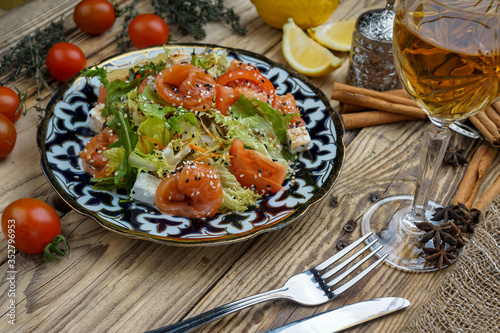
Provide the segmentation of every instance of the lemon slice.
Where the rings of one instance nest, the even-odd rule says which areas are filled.
[[[314,77],[326,75],[341,65],[342,61],[331,53],[328,49],[322,46],[311,38],[300,28],[294,23],[293,19],[289,19],[287,23],[283,27],[283,36],[282,45],[283,55],[292,68],[303,74]]]
[[[315,27],[308,29],[309,34],[318,42],[323,45],[333,50],[340,51],[350,51],[352,43],[352,38],[356,23],[356,19],[349,19],[336,22]]]

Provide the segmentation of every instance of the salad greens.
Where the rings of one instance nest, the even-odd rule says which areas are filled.
[[[245,211],[262,196],[255,191],[241,185],[236,175],[231,172],[230,165],[232,156],[230,150],[231,144],[234,138],[240,138],[248,148],[257,151],[288,168],[295,156],[287,149],[287,131],[290,122],[297,114],[283,114],[269,105],[254,98],[247,98],[242,94],[225,115],[214,107],[204,112],[193,112],[181,106],[175,106],[165,100],[155,89],[155,77],[170,65],[167,53],[167,61],[151,62],[132,67],[125,78],[110,80],[105,68],[97,66],[84,72],[85,77],[98,77],[107,92],[105,104],[100,114],[106,119],[106,126],[118,136],[118,140],[112,143],[103,153],[108,160],[107,167],[111,176],[93,179],[95,189],[108,190],[124,189],[130,194],[138,175],[143,172],[155,175],[161,179],[174,172],[188,161],[198,161],[213,166],[217,171],[221,181],[224,200],[218,212]],[[226,55],[213,52],[196,53],[192,52],[190,63],[216,78],[227,70],[229,62]]]

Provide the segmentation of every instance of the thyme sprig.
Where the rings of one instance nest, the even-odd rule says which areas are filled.
[[[223,22],[231,26],[234,31],[241,34],[246,34],[246,28],[241,25],[239,21],[239,16],[234,12],[232,8],[225,7],[222,0],[152,0],[152,4],[157,14],[165,19],[169,25],[173,25],[178,28],[182,35],[191,35],[197,40],[202,39],[207,35],[204,27],[207,23],[219,22]]]
[[[63,17],[58,21],[54,21],[42,29],[38,29],[33,33],[22,38],[16,45],[11,48],[9,52],[2,56],[0,63],[0,76],[7,74],[5,81],[0,82],[1,86],[14,81],[21,75],[35,78],[37,90],[36,95],[37,105],[33,107],[39,112],[43,113],[43,109],[41,105],[42,98],[40,96],[42,89],[46,89],[52,92],[50,85],[46,82],[45,77],[48,73],[45,63],[46,56],[50,48],[55,44],[65,40],[64,34]]]
[[[137,7],[139,0],[134,0],[126,5],[122,7],[115,6],[115,12],[117,17],[123,17],[122,28],[122,32],[116,36],[118,50],[123,53],[131,44],[130,40],[128,37],[128,26],[130,22],[134,17],[138,15]]]

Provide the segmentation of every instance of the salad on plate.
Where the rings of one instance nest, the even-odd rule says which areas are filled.
[[[95,67],[84,72],[86,77],[98,77],[101,83],[97,104],[88,113],[87,125],[96,135],[89,140],[79,155],[85,171],[92,174],[93,189],[125,191],[131,199],[156,206],[162,213],[179,216],[198,218],[212,217],[218,213],[242,212],[255,205],[259,198],[281,191],[285,179],[293,179],[295,155],[308,149],[311,140],[292,94],[279,95],[270,81],[254,66],[238,60],[229,61],[224,53],[211,52],[193,53],[169,49],[165,60],[144,62],[131,67],[125,75],[116,77],[116,73],[106,71],[104,67]]]

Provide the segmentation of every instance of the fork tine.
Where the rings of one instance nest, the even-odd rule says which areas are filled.
[[[374,233],[370,232],[357,240],[342,250],[331,257],[327,259],[318,265],[314,268],[317,271],[321,271],[325,269],[348,253],[357,246],[368,238]]]
[[[387,258],[388,254],[386,254],[381,257],[374,263],[372,264],[346,283],[336,289],[332,292],[334,296],[340,295],[342,293],[351,287],[359,281],[364,277]],[[382,247],[381,245],[380,248]]]
[[[321,277],[324,281],[330,277],[340,271],[368,249],[372,246],[377,242],[378,242],[378,238],[357,252],[356,253],[345,260],[340,264],[336,266],[329,271],[321,275]]]
[[[355,270],[365,262],[379,251],[383,246],[381,245],[372,252],[366,256],[358,262],[352,266],[340,275],[331,281],[326,284],[328,287],[332,287],[341,281]]]

